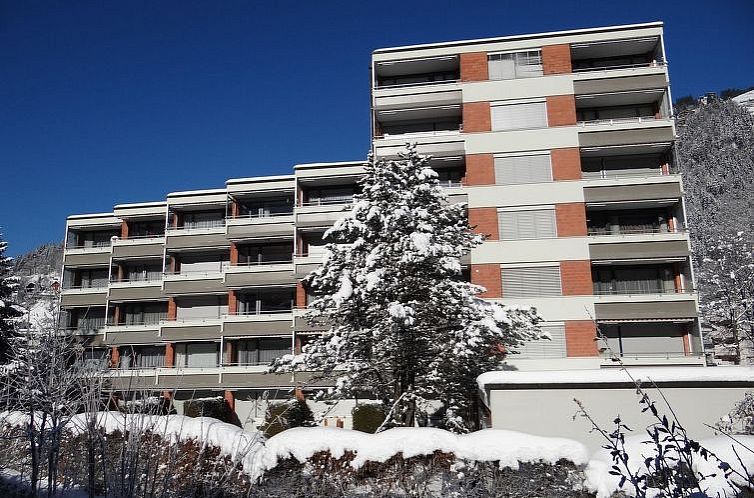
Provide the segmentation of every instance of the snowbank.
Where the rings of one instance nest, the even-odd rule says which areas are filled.
[[[746,448],[754,448],[754,436],[735,436],[737,443],[727,436],[717,436],[699,441],[701,445],[719,458],[713,456],[706,460],[699,456],[694,455],[693,470],[696,475],[701,474],[707,476],[701,483],[702,490],[709,496],[737,496],[719,466],[720,461],[725,462],[742,475],[730,474],[730,480],[741,485],[748,483],[746,477],[754,468],[754,452]],[[597,498],[607,498],[620,489],[630,496],[636,496],[629,482],[623,488],[619,487],[620,476],[609,475],[613,462],[608,450],[602,449],[594,454],[585,469],[585,486],[596,494]],[[634,435],[626,438],[626,450],[629,456],[628,465],[633,473],[647,470],[643,465],[644,458],[654,456],[655,452],[653,444],[647,443],[649,439],[647,435]]]
[[[370,434],[349,430],[322,427],[318,428],[296,428],[285,431],[267,441],[263,459],[263,466],[268,469],[273,468],[279,460],[291,457],[302,462],[318,452],[328,450],[336,458],[343,456],[347,450],[357,454],[351,464],[356,469],[368,461],[383,462],[400,453],[406,458],[431,454],[438,450],[455,454],[460,460],[475,461],[499,461],[501,466],[517,468],[519,462],[544,462],[553,464],[564,458],[578,465],[587,463],[588,452],[585,446],[573,440],[535,436],[507,430],[487,429],[464,435],[457,435],[444,430],[429,428],[395,428],[376,434]]]
[[[496,371],[483,373],[477,379],[478,386],[483,390],[487,387],[499,384],[531,384],[596,383],[623,383],[632,381],[626,372],[621,369],[592,369],[588,370],[519,371]],[[649,367],[627,368],[635,380],[652,381],[657,383],[670,382],[750,382],[754,384],[754,367],[734,366],[702,367]]]

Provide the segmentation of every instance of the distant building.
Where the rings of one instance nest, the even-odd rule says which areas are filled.
[[[732,98],[732,100],[747,109],[750,114],[754,117],[754,89],[747,92]]]

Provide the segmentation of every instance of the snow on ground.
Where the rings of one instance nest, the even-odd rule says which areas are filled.
[[[744,484],[748,482],[746,476],[754,470],[754,436],[735,436],[736,441],[726,436],[718,436],[698,441],[701,445],[719,458],[712,456],[706,460],[699,456],[695,456],[693,462],[694,473],[709,476],[701,482],[702,490],[709,496],[735,496],[734,489],[724,477],[723,473],[719,467],[720,461],[726,462],[741,475],[733,474],[729,477],[733,482]],[[601,449],[593,455],[585,469],[585,485],[589,490],[596,492],[597,498],[609,498],[615,491],[622,490],[629,496],[636,496],[629,482],[623,485],[623,489],[619,487],[620,476],[609,475],[613,462],[609,450]],[[646,472],[643,459],[657,455],[653,443],[649,443],[647,435],[634,435],[626,438],[625,447],[629,457],[628,464],[633,474]]]
[[[483,373],[476,379],[481,390],[494,385],[517,384],[610,383],[622,383],[632,381],[626,372],[621,369],[591,369],[587,370],[520,371],[496,371]],[[646,382],[651,381],[659,383],[664,382],[677,382],[681,381],[690,382],[704,381],[727,382],[754,382],[754,367],[734,366],[702,367],[674,367],[647,367],[627,368],[635,380]]]

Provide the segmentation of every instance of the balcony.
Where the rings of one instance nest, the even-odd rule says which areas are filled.
[[[166,316],[166,312],[147,318],[122,320],[118,322],[108,321],[105,327],[101,330],[104,335],[104,341],[109,345],[152,344],[159,339],[159,334],[160,320]]]
[[[108,295],[110,300],[121,301],[125,301],[143,299],[153,299],[163,297],[162,290],[162,284],[163,274],[158,272],[130,278],[126,277],[122,279],[111,281],[108,290]]]
[[[194,340],[215,339],[220,337],[222,325],[222,315],[218,313],[217,318],[211,317],[194,317],[178,318],[174,320],[162,320],[159,325],[161,339],[165,341],[181,341]]]
[[[167,249],[177,250],[191,248],[228,247],[229,243],[225,236],[226,230],[224,217],[221,219],[215,219],[194,223],[187,223],[181,226],[169,227],[166,233],[166,245]]]
[[[108,288],[106,279],[103,281],[90,282],[82,285],[67,285],[63,287],[61,294],[61,306],[100,306],[104,305],[106,301]]]
[[[227,239],[234,241],[274,238],[281,237],[293,237],[294,221],[293,209],[292,207],[286,212],[263,214],[264,215],[254,214],[239,215],[232,217],[228,217],[225,224],[226,230],[225,232]]]
[[[578,73],[592,72],[603,73],[660,66],[664,65],[660,36],[646,36],[638,38],[610,40],[575,43],[571,44],[571,56],[573,72]]]
[[[405,88],[452,84],[460,80],[460,58],[456,55],[410,59],[375,61],[374,66],[374,87],[375,91],[388,88]]]
[[[263,309],[257,312],[252,312],[229,314],[222,317],[222,336],[229,337],[268,336],[290,336],[292,332],[293,322],[293,311],[290,308],[286,309]]]
[[[688,245],[685,243],[685,257],[680,256],[676,258],[682,262],[670,263],[638,264],[634,263],[619,264],[609,261],[598,262],[593,263],[592,268],[593,294],[597,296],[607,296],[611,295],[636,296],[674,294],[689,294],[694,293],[688,273],[687,259],[688,255]],[[637,255],[634,259],[639,260],[641,255]]]
[[[165,240],[165,235],[129,235],[128,239],[118,237],[113,240],[112,253],[114,258],[118,259],[152,257],[162,257],[164,252]]]
[[[229,288],[235,288],[250,287],[270,285],[295,285],[294,269],[292,259],[278,261],[259,261],[243,263],[226,267],[224,271],[224,283]]]
[[[589,210],[608,208],[614,209],[624,208],[629,209],[658,208],[667,207],[675,205],[680,201],[683,195],[680,175],[674,174],[656,176],[632,176],[590,180],[584,188],[584,199],[587,204]]]
[[[164,273],[162,283],[162,290],[165,295],[194,294],[205,294],[223,292],[227,291],[224,282],[223,270],[219,268],[217,270],[207,271],[201,270],[189,271],[183,270],[179,272],[168,272]]]
[[[344,216],[346,212],[350,210],[353,197],[353,193],[345,193],[341,195],[331,195],[319,197],[309,197],[296,208],[296,227],[301,228],[323,228],[331,226],[339,219]]]

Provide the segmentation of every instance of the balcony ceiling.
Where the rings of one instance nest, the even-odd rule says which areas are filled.
[[[643,54],[655,50],[659,41],[659,36],[634,39],[605,41],[574,44],[571,47],[572,58],[575,60],[614,57]]]
[[[669,142],[659,142],[661,143],[638,144],[598,147],[586,147],[581,149],[581,157],[603,157],[627,155],[650,154],[660,154],[669,151],[673,144]]]
[[[447,57],[428,58],[392,61],[376,62],[376,74],[380,77],[387,77],[450,71],[457,70],[459,66],[459,60],[458,56],[445,56]]]
[[[659,199],[655,200],[627,201],[596,203],[586,203],[586,208],[589,210],[597,210],[601,211],[612,210],[627,210],[648,209],[672,206],[678,203],[680,199]]]
[[[647,90],[622,92],[587,95],[581,95],[576,97],[576,108],[591,108],[621,106],[654,103],[661,99],[666,89]]]
[[[448,106],[441,106],[405,109],[386,110],[376,111],[375,114],[378,120],[382,123],[428,120],[437,120],[447,118],[461,118],[461,105],[450,105]]]

